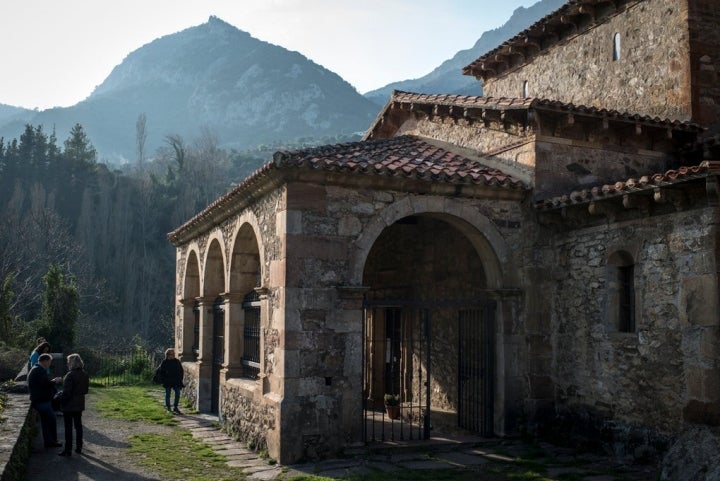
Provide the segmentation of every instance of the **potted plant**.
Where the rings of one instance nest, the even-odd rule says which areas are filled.
[[[385,394],[384,398],[384,402],[386,409],[387,414],[390,419],[398,419],[400,416],[400,402],[399,395],[395,394]]]

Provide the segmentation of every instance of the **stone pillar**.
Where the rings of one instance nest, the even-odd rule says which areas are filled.
[[[364,386],[363,371],[363,353],[364,343],[362,338],[364,318],[363,300],[368,287],[358,286],[339,286],[337,289],[339,301],[339,306],[342,311],[342,320],[340,325],[336,327],[337,332],[345,334],[347,340],[344,361],[344,373],[349,387],[342,390],[340,403],[341,409],[338,425],[343,427],[342,432],[338,432],[338,442],[353,443],[358,443],[362,441],[363,433],[363,424],[357,421],[363,419],[363,398],[357,394],[362,391]]]
[[[198,377],[197,400],[196,405],[199,411],[210,411],[212,398],[211,388],[212,382],[211,378],[212,374],[213,352],[212,354],[213,340],[213,307],[215,296],[198,298],[199,305],[200,325],[199,351],[197,360],[198,368]]]
[[[260,302],[260,350],[259,357],[260,371],[257,378],[261,381],[263,395],[264,394],[271,391],[269,384],[267,381],[265,371],[265,327],[269,325],[269,306],[268,302],[269,298],[268,294],[269,290],[267,287],[258,287],[253,290],[258,294]]]

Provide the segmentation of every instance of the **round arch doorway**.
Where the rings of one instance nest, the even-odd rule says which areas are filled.
[[[495,302],[490,298],[483,261],[469,238],[449,221],[451,217],[434,214],[408,216],[387,227],[377,238],[367,257],[363,274],[363,285],[370,287],[365,299],[363,367],[365,423],[365,441],[426,439],[431,434],[465,432],[488,436],[493,434]],[[400,417],[394,420],[385,414],[384,403],[389,396],[400,402]]]

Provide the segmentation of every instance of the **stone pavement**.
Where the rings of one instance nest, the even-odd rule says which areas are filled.
[[[475,438],[472,443],[462,439],[436,438],[426,441],[382,443],[371,446],[362,446],[347,450],[342,458],[285,466],[270,463],[240,442],[233,440],[219,429],[217,417],[200,414],[184,414],[178,416],[179,425],[226,457],[228,465],[241,468],[247,476],[247,481],[276,480],[289,480],[296,476],[315,475],[338,479],[354,474],[373,472],[384,472],[392,479],[391,473],[411,469],[425,470],[455,468],[470,470],[478,473],[478,479],[484,479],[483,473],[500,468],[501,472],[511,466],[522,467],[520,459],[535,466],[542,466],[545,480],[571,479],[575,481],[653,481],[657,479],[657,471],[651,466],[621,465],[606,457],[559,448],[548,444],[529,445],[516,440],[486,439]],[[82,456],[73,455],[72,459],[57,457],[58,449],[43,449],[40,435],[34,440],[27,481],[54,479],[64,481],[163,481],[140,466],[131,465],[126,462],[129,436],[141,432],[169,433],[172,427],[110,420],[90,409],[84,413],[86,444]],[[62,418],[58,419],[59,438],[63,436]],[[496,474],[491,479],[503,479]]]
[[[191,432],[193,436],[213,447],[216,452],[225,456],[229,465],[243,469],[248,481],[286,480],[298,476],[314,475],[332,478],[342,478],[354,474],[374,472],[393,472],[403,470],[418,470],[460,468],[479,471],[493,463],[512,465],[520,458],[537,462],[545,466],[545,479],[571,479],[581,481],[652,481],[658,478],[654,466],[621,465],[603,456],[577,452],[546,444],[531,446],[518,441],[492,439],[477,443],[456,443],[448,439],[435,439],[411,443],[386,443],[376,449],[359,448],[348,450],[343,458],[286,466],[272,464],[219,430],[216,417],[204,415],[187,414],[181,416],[180,425]],[[538,450],[543,454],[538,457]]]

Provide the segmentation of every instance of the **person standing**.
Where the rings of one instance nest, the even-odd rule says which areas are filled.
[[[32,369],[38,362],[40,355],[44,353],[49,353],[51,348],[50,344],[46,340],[42,337],[38,338],[36,346],[31,353],[29,359],[29,365],[28,370]]]
[[[87,373],[84,369],[84,364],[79,354],[72,354],[67,357],[67,365],[68,371],[63,380],[63,386],[60,405],[63,412],[65,436],[65,446],[63,451],[58,455],[70,457],[73,441],[73,425],[76,433],[76,446],[75,453],[82,454],[83,438],[82,413],[85,408],[85,396],[88,392],[89,388],[89,377]]]
[[[182,364],[175,356],[175,351],[172,347],[165,350],[165,357],[157,369],[160,382],[165,389],[165,402],[167,411],[171,411],[170,405],[171,391],[174,390],[174,399],[172,413],[181,414],[178,408],[181,388],[184,387],[183,380],[184,374]]]
[[[28,376],[28,385],[30,396],[31,406],[39,413],[40,417],[43,439],[45,447],[58,447],[63,446],[57,440],[57,431],[56,416],[52,406],[52,400],[56,391],[55,384],[61,382],[62,378],[58,377],[51,380],[47,374],[50,368],[52,361],[52,356],[46,352],[39,355],[38,364],[32,367]]]

